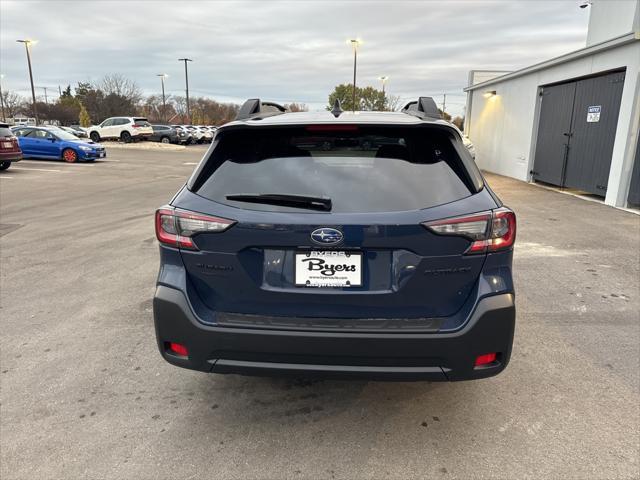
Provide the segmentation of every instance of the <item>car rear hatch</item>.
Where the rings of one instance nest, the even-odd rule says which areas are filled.
[[[152,125],[148,122],[147,118],[138,117],[134,117],[132,126],[134,130],[138,135],[149,136],[153,135],[154,131]]]
[[[239,326],[253,324],[277,328],[289,325],[313,327],[315,318],[324,326],[347,321],[354,325],[384,324],[430,328],[433,318],[449,317],[459,311],[476,286],[486,255],[486,243],[476,249],[472,230],[480,224],[485,236],[491,224],[491,210],[497,207],[468,158],[460,139],[446,129],[401,129],[339,125],[282,129],[220,130],[215,150],[175,200],[159,214],[160,232],[175,234],[190,286],[202,302],[214,312],[206,322]]]
[[[16,137],[10,129],[6,126],[0,126],[0,152],[7,154],[11,154],[15,153],[20,154],[21,152],[18,141]]]

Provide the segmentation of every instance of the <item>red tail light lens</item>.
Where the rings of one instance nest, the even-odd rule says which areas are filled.
[[[491,252],[507,249],[511,247],[515,241],[516,225],[516,218],[514,212],[507,208],[503,207],[493,211],[423,223],[425,227],[436,234],[448,236],[463,236],[473,242],[465,253],[469,254]]]
[[[495,362],[497,358],[497,354],[495,353],[487,353],[489,354],[485,354],[477,356],[475,362],[475,367],[484,366]]]
[[[200,233],[218,233],[226,230],[237,222],[228,219],[200,214],[167,206],[161,208],[156,211],[155,221],[156,235],[159,242],[166,245],[186,249],[197,250],[192,237]]]
[[[489,251],[497,251],[510,248],[514,244],[516,233],[516,217],[514,211],[504,207],[493,211],[491,235],[488,246]]]
[[[182,344],[171,342],[167,342],[166,345],[166,349],[170,352],[177,355],[185,357],[188,357],[188,351],[187,347]]]

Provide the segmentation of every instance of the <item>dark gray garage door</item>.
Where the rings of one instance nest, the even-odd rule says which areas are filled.
[[[605,195],[609,173],[625,73],[621,71],[542,88],[542,101],[533,173],[534,180],[540,181],[564,187],[568,187],[603,196]]]

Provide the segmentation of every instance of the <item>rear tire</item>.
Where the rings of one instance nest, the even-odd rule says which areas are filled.
[[[165,136],[163,136],[160,141],[161,143],[165,144],[169,144],[170,142],[170,138]]]
[[[132,139],[132,137],[130,133],[126,131],[123,131],[120,136],[121,141],[124,143],[130,143]]]
[[[78,156],[77,152],[70,148],[68,148],[62,151],[62,158],[65,162],[70,163],[76,163],[78,160]]]
[[[4,162],[0,162],[0,171],[6,170],[10,167],[11,163],[10,161],[2,161]]]
[[[92,131],[89,136],[90,136],[90,138],[93,142],[98,143],[100,140],[100,136],[98,132],[94,131]]]

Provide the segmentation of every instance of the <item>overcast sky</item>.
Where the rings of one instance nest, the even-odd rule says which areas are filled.
[[[58,1],[0,0],[0,71],[4,75],[2,88],[29,94],[28,74],[24,48],[14,40],[27,37],[39,40],[32,50],[35,85],[54,89],[86,80],[98,80],[106,73],[120,73],[136,81],[145,93],[158,93],[161,85],[157,73],[168,73],[167,93],[184,95],[184,67],[176,59],[187,56],[195,61],[189,65],[190,94],[237,102],[252,96],[283,102],[303,102],[314,108],[322,108],[335,84],[351,82],[353,58],[345,39],[357,37],[364,39],[358,55],[358,85],[380,86],[379,76],[388,75],[387,91],[406,101],[420,95],[433,95],[440,104],[446,91],[448,112],[462,115],[465,97],[462,92],[470,69],[514,70],[585,46],[589,9],[579,9],[580,0],[426,1],[256,1],[239,2],[173,0],[169,1]]]

